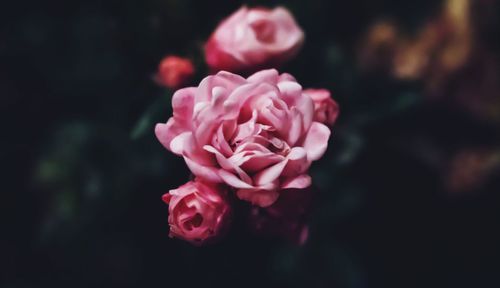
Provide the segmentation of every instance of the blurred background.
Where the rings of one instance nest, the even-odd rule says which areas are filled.
[[[439,287],[500,287],[500,97],[500,2],[495,0],[472,0],[246,1],[142,0],[30,1],[21,0],[3,2],[0,11],[0,96],[2,185],[0,245],[0,287]],[[171,92],[155,83],[154,78],[160,59],[171,53],[191,58],[202,67],[202,45],[219,21],[244,4],[270,6],[283,5],[290,9],[306,33],[306,42],[298,57],[280,70],[293,73],[304,87],[329,88],[342,109],[326,157],[314,164],[311,173],[319,192],[309,219],[310,238],[301,248],[281,239],[259,238],[236,225],[222,242],[201,249],[168,237],[167,207],[161,200],[161,194],[184,183],[190,175],[182,160],[165,150],[153,135],[153,123],[166,121],[171,112],[169,104]],[[197,83],[207,71],[198,70]]]

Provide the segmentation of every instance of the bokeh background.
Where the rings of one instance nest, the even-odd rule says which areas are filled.
[[[2,222],[0,233],[0,287],[409,287],[500,287],[500,61],[500,1],[491,0],[466,0],[246,1],[143,0],[29,1],[3,1],[0,10],[0,95]],[[310,219],[310,238],[305,246],[299,247],[280,239],[259,238],[237,225],[219,244],[200,248],[168,237],[167,206],[160,200],[163,193],[185,182],[190,175],[182,160],[163,149],[153,135],[153,124],[165,120],[170,116],[169,97],[173,94],[153,81],[159,61],[168,53],[189,57],[203,68],[202,45],[218,22],[244,4],[269,6],[284,5],[293,12],[306,34],[306,42],[298,57],[280,70],[292,73],[305,87],[328,87],[342,108],[327,155],[312,167],[313,179],[319,191]],[[200,68],[195,82],[207,72]]]

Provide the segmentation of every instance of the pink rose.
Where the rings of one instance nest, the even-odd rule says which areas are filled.
[[[315,108],[314,117],[314,121],[316,121],[332,126],[336,120],[339,113],[339,109],[338,105],[331,97],[330,91],[323,89],[307,89],[303,92],[311,97],[314,103],[314,110]]]
[[[230,212],[230,208],[225,199],[226,195],[227,189],[220,185],[205,183],[196,179],[185,184],[176,189],[172,190],[162,196],[163,201],[169,205],[169,215],[168,220],[170,227],[170,237],[175,237],[183,239],[197,245],[202,244],[219,236],[229,221]]]
[[[181,87],[189,82],[194,74],[195,70],[192,62],[188,59],[175,56],[166,56],[160,63],[157,76],[160,83],[164,85],[169,88],[175,89]]]
[[[215,71],[224,70],[239,72],[245,71],[252,72],[264,68],[275,67],[295,56],[303,43],[304,34],[288,10],[282,7],[278,7],[274,9],[260,8],[250,9],[244,6],[218,25],[205,46],[205,55],[207,64]]]
[[[290,74],[279,74],[275,69],[261,71],[245,79],[237,75],[223,71],[202,80],[198,87],[185,88],[177,91],[172,98],[173,116],[165,123],[156,124],[155,132],[158,139],[167,149],[184,158],[187,165],[195,176],[216,183],[223,182],[235,189],[238,197],[262,207],[269,206],[277,200],[281,189],[296,188],[300,189],[308,187],[311,183],[310,177],[307,173],[312,161],[318,160],[326,151],[331,129],[321,123],[313,121],[314,107],[312,99],[303,92],[302,88]]]

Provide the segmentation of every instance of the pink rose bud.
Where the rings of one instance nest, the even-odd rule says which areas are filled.
[[[172,190],[162,196],[163,201],[169,205],[169,215],[168,220],[170,227],[170,237],[174,237],[186,240],[196,245],[200,245],[216,239],[223,232],[229,221],[230,213],[230,207],[226,199],[227,188],[222,185],[211,184],[200,181],[196,179],[185,184],[176,189]]]
[[[267,236],[284,238],[298,245],[302,245],[306,243],[309,234],[309,230],[307,224],[306,219],[310,211],[314,192],[313,189],[287,189],[282,191],[280,198],[271,206],[266,208],[252,207],[250,218],[250,226],[254,232],[260,235]]]
[[[311,97],[314,103],[314,120],[327,125],[332,126],[335,122],[338,116],[339,112],[339,108],[337,103],[331,98],[331,92],[325,89],[307,89],[303,92]]]
[[[175,56],[166,56],[160,63],[157,76],[160,83],[164,85],[169,88],[175,89],[187,84],[191,79],[195,72],[192,62],[188,59]]]
[[[223,71],[202,80],[198,87],[185,88],[175,92],[172,99],[173,115],[167,122],[156,124],[155,133],[162,145],[172,152],[183,157],[188,167],[194,175],[209,182],[224,183],[233,188],[240,199],[245,200],[262,207],[271,206],[278,198],[281,190],[294,188],[302,189],[311,185],[311,179],[308,170],[312,162],[322,157],[326,150],[331,132],[327,126],[313,120],[314,112],[314,105],[311,97],[303,93],[302,88],[290,74],[279,74],[275,69],[261,71],[247,78]]]
[[[304,34],[288,10],[282,7],[278,7],[274,9],[256,8],[251,9],[244,6],[220,24],[212,34],[205,47],[205,56],[207,64],[215,71],[224,70],[235,72],[253,72],[260,69],[276,67],[295,56],[301,47],[304,40]]]

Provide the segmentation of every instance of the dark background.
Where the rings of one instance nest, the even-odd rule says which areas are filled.
[[[499,287],[500,283],[500,204],[500,120],[500,91],[494,76],[499,74],[498,1],[473,1],[471,23],[476,37],[467,40],[472,50],[465,64],[450,72],[443,72],[439,92],[429,93],[428,82],[438,77],[430,73],[404,80],[383,69],[365,69],[360,55],[367,32],[378,19],[388,19],[409,39],[443,10],[442,1],[365,0],[361,1],[248,1],[248,5],[285,6],[291,10],[306,33],[306,43],[298,57],[280,70],[293,73],[304,87],[323,87],[331,89],[342,110],[326,156],[313,165],[311,173],[320,192],[310,219],[310,239],[304,247],[297,247],[283,240],[256,237],[237,224],[221,243],[201,248],[168,237],[167,206],[160,200],[163,193],[184,183],[190,175],[182,160],[165,150],[154,137],[153,125],[170,117],[169,91],[153,82],[159,60],[170,53],[193,58],[199,68],[195,83],[205,75],[201,47],[219,21],[244,4],[240,1],[150,0],[138,1],[17,1],[3,1],[0,7],[0,73],[1,183],[2,197],[0,241],[0,287],[14,287]]]

